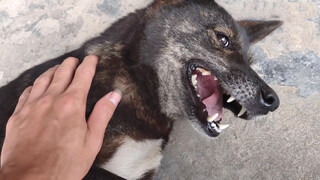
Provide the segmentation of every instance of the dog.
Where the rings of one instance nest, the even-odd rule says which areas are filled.
[[[97,55],[100,59],[88,98],[86,113],[87,117],[91,112],[95,103],[108,92],[117,89],[122,92],[123,98],[107,128],[107,134],[101,149],[92,168],[85,179],[152,179],[160,164],[162,157],[162,152],[166,144],[174,122],[178,120],[188,120],[196,130],[208,137],[217,137],[228,125],[223,125],[223,107],[228,109],[243,119],[250,119],[259,115],[264,115],[277,109],[280,102],[277,95],[257,74],[250,66],[252,58],[248,50],[250,45],[259,41],[281,26],[282,21],[236,21],[220,6],[212,0],[156,0],[146,8],[136,11],[119,20],[99,36],[86,42],[78,49],[34,67],[24,72],[16,79],[0,88],[0,113],[1,143],[3,143],[6,124],[14,109],[19,97],[25,88],[32,85],[36,78],[49,68],[62,63],[64,59],[71,56],[81,59],[90,54]]]

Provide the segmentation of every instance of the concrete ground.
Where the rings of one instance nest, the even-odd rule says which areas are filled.
[[[320,179],[320,72],[320,2],[313,0],[258,0],[245,1],[241,0],[216,0],[224,7],[237,19],[279,19],[285,22],[283,26],[270,36],[252,48],[255,59],[254,68],[277,92],[281,100],[281,106],[276,112],[260,118],[256,121],[244,121],[234,117],[230,112],[226,111],[224,121],[230,123],[231,127],[225,131],[217,139],[209,139],[195,132],[187,121],[179,121],[175,124],[160,170],[155,179],[196,179],[200,180],[211,179],[301,179],[305,180],[314,179]],[[151,0],[66,0],[62,1],[36,0],[0,0],[0,85],[4,85],[24,70],[39,63],[62,54],[78,47],[87,39],[93,37],[106,28],[114,21],[137,8],[146,6]]]

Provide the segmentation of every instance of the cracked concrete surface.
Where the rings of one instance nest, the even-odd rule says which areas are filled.
[[[234,117],[230,112],[225,112],[224,122],[232,126],[217,138],[211,140],[195,132],[186,120],[176,122],[159,171],[155,179],[284,179],[320,179],[320,100],[319,96],[320,86],[320,2],[315,0],[252,0],[248,1],[240,0],[217,0],[226,9],[237,19],[276,19],[284,21],[284,25],[269,37],[251,48],[252,52],[255,56],[254,68],[277,92],[281,100],[281,106],[276,112],[259,118],[255,121],[244,121]],[[24,0],[1,0],[0,13],[0,85],[4,85],[24,70],[51,58],[56,57],[79,46],[86,40],[97,35],[117,19],[138,8],[146,6],[151,0],[97,0],[93,1],[85,0],[81,1],[69,0],[62,1],[36,0],[32,1]]]

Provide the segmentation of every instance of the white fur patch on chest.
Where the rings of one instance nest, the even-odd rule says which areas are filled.
[[[130,180],[142,178],[145,173],[151,170],[156,169],[159,167],[162,156],[163,156],[161,152],[163,148],[161,148],[163,140],[161,139],[154,140],[136,141],[129,137],[126,137],[123,142],[123,143],[117,150],[110,160],[102,165],[101,168],[113,173],[126,179]]]

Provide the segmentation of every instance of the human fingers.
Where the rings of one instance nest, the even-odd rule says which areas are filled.
[[[87,98],[88,93],[91,86],[92,80],[95,74],[96,68],[98,61],[98,57],[90,55],[91,56],[87,56],[79,66],[76,71],[73,79],[69,87],[67,88],[66,93],[76,92],[78,92],[73,94],[77,94],[79,99],[83,99],[86,100]]]
[[[51,82],[55,72],[59,66],[58,65],[49,69],[41,75],[36,79],[33,85],[32,91],[31,91],[27,101],[26,103],[29,103],[43,95],[45,91],[46,91],[49,86]]]
[[[88,125],[87,138],[86,138],[89,145],[89,147],[93,148],[93,151],[97,153],[100,149],[102,144],[106,128],[117,106],[121,99],[121,93],[118,91],[114,91],[109,93],[98,101],[95,106],[89,118],[87,123]]]
[[[18,102],[14,111],[13,114],[16,114],[17,113],[23,108],[27,101],[29,96],[32,89],[32,86],[31,86],[27,88],[26,88],[20,96]]]
[[[53,80],[52,81],[46,93],[49,94],[60,94],[65,91],[65,90],[69,85],[72,80],[74,75],[74,71],[76,70],[78,63],[79,65],[79,61],[78,59],[73,57],[70,57],[63,61],[63,62],[59,67],[54,74]]]

